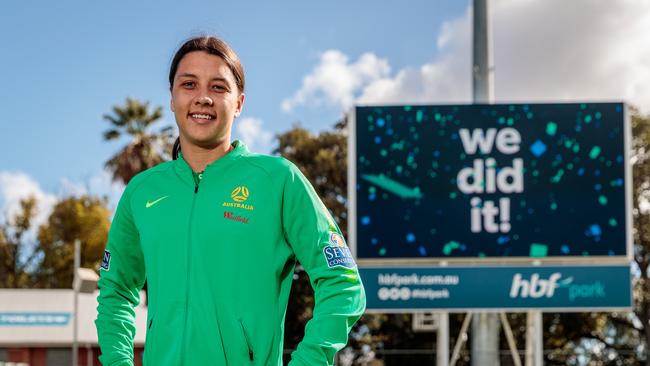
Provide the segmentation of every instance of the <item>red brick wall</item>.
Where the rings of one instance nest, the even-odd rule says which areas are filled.
[[[47,366],[47,348],[9,348],[7,351],[8,362],[20,362],[27,363],[31,366]]]
[[[8,362],[21,362],[29,364],[31,366],[47,366],[47,348],[41,348],[34,347],[30,348],[8,348],[7,351]],[[84,347],[79,348],[78,366],[92,366],[87,363],[88,349]],[[134,356],[135,366],[142,366],[142,358],[143,348],[137,347],[134,351]],[[99,348],[95,347],[90,350],[92,354],[93,366],[101,366],[98,358],[100,353]]]

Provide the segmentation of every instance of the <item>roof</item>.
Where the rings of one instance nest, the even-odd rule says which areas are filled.
[[[72,344],[73,338],[73,324],[74,292],[70,289],[0,289],[0,347],[13,346],[68,346]],[[92,294],[79,293],[78,304],[79,313],[78,322],[78,342],[82,345],[94,345],[98,343],[96,330],[94,322],[97,314],[97,297],[100,291],[96,291]],[[136,328],[135,345],[140,346],[144,344],[146,329],[147,307],[143,305],[145,294],[141,292],[141,304],[135,308],[136,317],[135,324]]]

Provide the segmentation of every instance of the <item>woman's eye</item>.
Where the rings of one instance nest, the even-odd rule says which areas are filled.
[[[189,88],[194,86],[194,82],[186,81],[188,82],[183,82],[182,85],[184,87]]]
[[[213,89],[220,91],[226,90],[226,88],[221,85],[215,85],[214,84]]]

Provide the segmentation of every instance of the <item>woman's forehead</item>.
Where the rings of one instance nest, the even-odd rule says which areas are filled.
[[[215,78],[226,78],[234,82],[234,77],[230,69],[226,63],[221,57],[202,51],[194,51],[187,54],[180,60],[176,74],[176,77],[195,77],[200,78],[204,77]]]

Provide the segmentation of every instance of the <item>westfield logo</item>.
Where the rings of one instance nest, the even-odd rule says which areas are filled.
[[[248,224],[249,220],[249,218],[240,215],[236,215],[232,212],[224,211],[224,218],[230,220],[240,222],[244,224]]]

